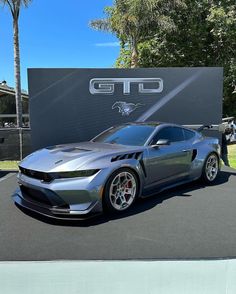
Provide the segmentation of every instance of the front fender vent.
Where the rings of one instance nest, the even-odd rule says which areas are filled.
[[[126,154],[118,155],[111,158],[111,162],[113,162],[121,160],[130,159],[137,159],[137,160],[141,158],[142,152],[133,152],[135,153],[130,153]]]

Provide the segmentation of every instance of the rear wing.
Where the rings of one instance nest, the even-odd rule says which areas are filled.
[[[221,131],[221,125],[215,125],[211,124],[213,125],[183,125],[183,126],[194,130],[200,132],[204,130],[208,130]]]
[[[198,132],[202,132],[200,131],[207,129],[212,129],[213,128],[212,125],[203,125],[197,129]]]

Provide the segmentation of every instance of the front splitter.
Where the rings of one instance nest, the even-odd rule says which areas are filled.
[[[92,218],[101,214],[103,212],[91,212],[91,210],[87,211],[83,211],[79,212],[75,211],[71,211],[68,209],[60,209],[60,212],[57,213],[53,212],[53,208],[48,207],[31,202],[24,199],[19,193],[15,192],[12,197],[14,201],[18,206],[22,207],[27,210],[34,212],[40,215],[54,219],[61,220],[84,220]]]

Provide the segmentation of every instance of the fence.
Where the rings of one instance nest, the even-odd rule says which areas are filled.
[[[0,160],[19,160],[27,155],[31,152],[31,129],[29,128],[0,128]],[[22,136],[22,147],[21,149],[20,139]]]

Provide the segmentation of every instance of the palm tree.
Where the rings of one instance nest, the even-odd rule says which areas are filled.
[[[14,62],[15,84],[15,93],[16,107],[17,123],[17,127],[21,128],[22,126],[22,108],[21,87],[21,82],[20,65],[20,61],[19,40],[19,28],[18,23],[20,12],[20,11],[21,6],[27,7],[31,0],[0,0],[0,2],[2,2],[8,6],[11,12],[13,20],[13,30],[14,52]]]
[[[138,67],[138,44],[150,38],[156,33],[156,27],[161,27],[167,30],[173,30],[175,26],[173,21],[170,16],[173,9],[174,8],[184,5],[184,0],[115,0],[113,6],[104,8],[107,18],[94,20],[90,22],[90,26],[95,29],[114,33],[120,40],[123,45],[127,43],[130,47],[131,53],[131,67]]]

